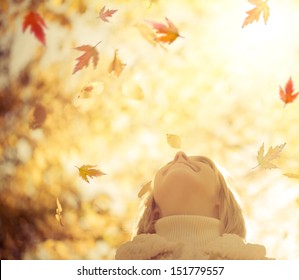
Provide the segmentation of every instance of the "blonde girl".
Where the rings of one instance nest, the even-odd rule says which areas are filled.
[[[175,156],[173,160],[158,170],[151,184],[151,190],[142,202],[140,218],[134,231],[132,240],[119,247],[116,253],[116,259],[246,259],[267,259],[265,247],[261,245],[245,243],[246,231],[244,219],[241,209],[233,194],[220,171],[209,158],[202,156],[188,156],[180,150]]]

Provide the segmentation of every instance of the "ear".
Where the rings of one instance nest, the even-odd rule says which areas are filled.
[[[158,206],[157,207],[157,203],[155,206],[156,206],[153,211],[153,218],[155,221],[159,219],[160,219],[161,215],[161,212]]]
[[[214,218],[215,216],[218,220],[220,217],[220,199],[218,198],[214,204]]]

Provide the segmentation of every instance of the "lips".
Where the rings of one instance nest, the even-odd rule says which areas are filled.
[[[175,161],[177,162],[173,162],[163,173],[163,175],[167,175],[166,174],[171,167],[176,164],[183,164],[187,166],[193,170],[194,172],[198,172],[201,170],[198,167],[194,166],[189,163],[185,161]]]

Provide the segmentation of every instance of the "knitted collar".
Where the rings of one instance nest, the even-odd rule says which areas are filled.
[[[221,228],[221,223],[219,219],[208,217],[203,216],[187,215],[176,215],[164,217],[158,220],[155,225],[155,229],[157,234],[169,240],[174,241],[178,241],[195,244],[201,247],[220,236]]]

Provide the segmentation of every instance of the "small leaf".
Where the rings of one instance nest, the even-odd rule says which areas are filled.
[[[178,38],[176,37],[182,37],[179,33],[178,28],[167,18],[165,18],[167,25],[160,23],[152,21],[147,21],[156,31],[157,34],[162,36],[156,37],[156,39],[154,39],[158,42],[166,43],[170,44]]]
[[[148,182],[143,185],[142,186],[139,192],[138,193],[138,197],[140,198],[148,192],[150,192],[152,189],[151,185],[152,181],[150,181]]]
[[[127,81],[123,83],[122,89],[122,93],[128,98],[139,101],[143,99],[144,99],[144,95],[143,90],[139,83],[133,80],[128,79]]]
[[[103,6],[99,13],[99,17],[97,18],[99,18],[106,22],[108,22],[110,21],[106,18],[108,17],[112,17],[113,14],[119,10],[115,9],[117,10],[113,10],[107,9],[105,12],[105,6]]]
[[[138,23],[134,25],[138,30],[143,38],[151,44],[155,46],[159,43],[157,40],[157,36],[153,30],[147,25],[140,23]]]
[[[152,4],[158,3],[160,0],[149,0],[149,7],[147,8],[151,8]]]
[[[23,23],[23,31],[24,33],[29,26],[30,28],[30,30],[40,42],[44,45],[46,44],[45,41],[45,37],[44,28],[46,28],[47,27],[43,19],[38,13],[34,12],[30,11],[32,12],[29,12],[25,15]]]
[[[251,4],[256,5],[256,7],[246,12],[248,15],[244,21],[242,28],[243,28],[247,25],[253,23],[254,21],[258,21],[261,14],[262,12],[265,24],[267,23],[270,12],[269,6],[267,4],[268,0],[264,1],[260,0],[248,0]]]
[[[79,93],[78,98],[88,99],[89,98],[93,96],[91,95],[98,95],[102,93],[104,89],[104,83],[102,82],[92,82],[82,88],[80,91],[80,95]]]
[[[55,217],[58,222],[59,222],[61,226],[65,226],[64,225],[62,221],[62,207],[60,202],[58,198],[56,198],[56,205],[57,205]]]
[[[286,84],[284,90],[280,85],[280,90],[279,92],[280,98],[285,104],[286,106],[289,103],[293,102],[297,97],[299,93],[299,92],[295,93],[294,94],[294,90],[295,92],[293,82],[291,76]]]
[[[72,73],[73,74],[85,67],[88,67],[90,60],[92,60],[94,67],[94,69],[97,65],[99,58],[99,54],[97,50],[96,51],[96,47],[100,42],[93,47],[89,45],[84,45],[74,48],[77,50],[85,52],[85,53],[77,58],[76,57],[77,63]]]
[[[172,134],[166,134],[167,138],[167,143],[173,148],[181,148],[181,139],[178,135]]]
[[[257,159],[258,162],[258,166],[260,166],[266,169],[278,168],[277,167],[277,166],[270,161],[272,161],[280,156],[280,154],[285,146],[286,144],[286,143],[279,145],[275,147],[274,148],[270,147],[265,155],[264,154],[264,143],[263,143],[258,152]]]
[[[111,63],[108,69],[109,74],[110,73],[114,73],[117,76],[119,76],[123,70],[126,65],[127,64],[122,63],[122,62],[118,57],[118,50],[115,50],[114,55],[113,61]]]
[[[295,179],[299,179],[299,174],[289,173],[284,173],[283,175],[289,178]]]
[[[47,116],[47,112],[46,108],[42,105],[41,104],[37,104],[33,110],[32,119],[30,123],[30,127],[33,129],[35,129],[39,128],[43,125],[46,120]]]
[[[62,207],[60,202],[58,198],[56,200],[57,208],[57,210],[60,214],[62,211]]]
[[[88,175],[91,178],[101,176],[106,174],[101,171],[97,169],[95,169],[93,168],[97,166],[95,165],[84,165],[80,167],[76,167],[78,168],[80,177],[84,180],[89,183],[89,181],[87,177]]]

